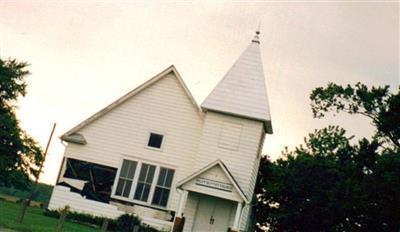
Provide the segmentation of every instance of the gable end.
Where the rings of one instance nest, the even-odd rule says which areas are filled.
[[[75,140],[69,138],[87,125],[91,123],[97,119],[101,117],[115,108],[149,87],[164,77],[168,76],[169,74],[173,74],[176,78],[198,114],[200,118],[203,118],[203,113],[201,109],[188,89],[180,75],[176,69],[172,64],[171,66],[142,84],[133,90],[124,95],[109,105],[82,122],[65,133],[59,138],[64,141],[76,143]],[[78,143],[81,144],[86,144],[84,143]]]

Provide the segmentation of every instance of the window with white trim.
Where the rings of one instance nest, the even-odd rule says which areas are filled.
[[[142,163],[141,169],[134,197],[135,200],[139,200],[142,201],[147,202],[154,176],[154,174],[156,167],[153,165],[146,164]]]
[[[119,174],[116,178],[117,185],[114,191],[114,197],[125,200],[135,202],[151,205],[158,207],[167,207],[175,170],[153,164],[145,163],[141,161],[135,161],[124,159],[119,170]]]
[[[161,134],[151,132],[149,136],[149,140],[148,141],[147,146],[152,148],[161,149],[163,142],[163,138],[165,137]]]
[[[129,197],[130,192],[137,165],[137,162],[128,160],[123,160],[122,166],[120,172],[118,183],[115,193],[118,196]]]
[[[174,174],[174,170],[165,168],[160,168],[159,176],[158,178],[157,185],[156,185],[153,197],[152,202],[153,205],[157,205],[165,207],[167,204],[168,199],[171,187],[172,181]]]

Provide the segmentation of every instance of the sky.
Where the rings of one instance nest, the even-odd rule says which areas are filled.
[[[54,185],[62,159],[64,148],[59,138],[65,132],[121,96],[173,64],[177,68],[199,105],[249,44],[259,24],[261,31],[261,49],[274,133],[266,136],[263,152],[274,159],[279,158],[285,146],[291,149],[302,143],[307,134],[329,125],[340,125],[357,138],[370,136],[373,130],[368,120],[358,116],[342,114],[314,120],[311,112],[309,96],[314,87],[326,86],[329,82],[344,84],[364,83],[369,86],[390,85],[393,91],[400,85],[399,68],[399,2],[343,2],[339,1],[323,2],[298,1],[272,2],[181,2],[81,1],[14,1],[0,0],[0,55],[1,59],[12,58],[30,63],[31,74],[27,79],[28,88],[26,97],[19,99],[17,115],[21,126],[45,148],[53,123],[58,122],[40,180]]]

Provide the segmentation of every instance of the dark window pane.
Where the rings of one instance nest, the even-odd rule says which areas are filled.
[[[156,187],[155,190],[153,197],[152,204],[157,205],[159,205],[161,197],[162,189],[158,187]]]
[[[162,141],[163,137],[163,135],[158,134],[154,133],[150,133],[149,141],[148,142],[148,146],[150,147],[161,148]]]
[[[145,184],[145,185],[142,197],[141,198],[142,201],[147,201],[150,190],[150,186],[152,185]]]
[[[139,178],[139,181],[145,181],[147,174],[147,172],[149,165],[146,164],[142,164]]]
[[[116,192],[115,194],[117,195],[121,195],[122,193],[123,188],[124,184],[124,180],[123,179],[119,179],[117,187]]]
[[[141,196],[143,191],[144,185],[143,183],[138,183],[137,186],[134,197],[135,198],[133,199],[140,200]]]
[[[162,206],[166,206],[167,204],[170,190],[166,189],[163,189],[163,192],[162,192],[160,205]]]
[[[128,161],[130,162],[130,167],[128,173],[127,178],[133,179],[134,175],[136,170],[137,162]]]
[[[149,169],[148,174],[146,180],[147,183],[151,184],[153,180],[155,170],[155,166],[149,166]]]
[[[128,172],[129,166],[129,162],[130,161],[124,160],[121,168],[120,177],[126,177]]]
[[[129,197],[129,195],[131,188],[132,185],[132,181],[127,181],[129,180],[125,181],[125,186],[123,194],[124,197]]]
[[[157,185],[162,186],[164,186],[165,179],[167,170],[168,169],[162,168],[161,167],[159,176],[158,180]]]
[[[171,187],[172,182],[174,174],[174,170],[169,169],[168,171],[166,180],[164,186],[167,187]]]

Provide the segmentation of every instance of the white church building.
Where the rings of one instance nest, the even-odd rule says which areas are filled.
[[[58,209],[68,205],[75,211],[104,217],[115,218],[122,214],[131,213],[141,218],[142,222],[160,230],[169,231],[187,231],[223,232],[228,231],[254,231],[255,220],[252,205],[255,199],[254,191],[261,153],[266,133],[272,134],[272,127],[260,50],[259,31],[255,37],[226,74],[200,106],[195,101],[175,67],[171,66],[84,121],[61,136],[62,140],[66,147],[60,171],[49,204],[49,209]]]

